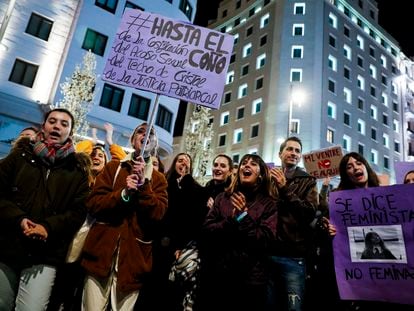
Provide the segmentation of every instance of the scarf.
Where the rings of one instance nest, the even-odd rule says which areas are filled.
[[[51,166],[58,160],[66,158],[70,154],[74,153],[75,151],[71,137],[63,144],[49,143],[45,141],[43,133],[37,133],[36,140],[33,145],[33,151],[36,156],[40,158],[43,162],[49,166]]]

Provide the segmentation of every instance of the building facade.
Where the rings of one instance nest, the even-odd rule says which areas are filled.
[[[88,116],[89,125],[98,129],[98,138],[104,140],[104,122],[111,122],[114,127],[114,142],[128,148],[130,134],[137,125],[148,120],[156,94],[106,83],[99,78],[102,72],[111,49],[112,42],[125,8],[129,7],[156,13],[175,19],[193,22],[196,12],[197,0],[117,0],[113,1],[103,0],[52,0],[47,2],[30,0],[0,1],[0,16],[1,20],[0,39],[0,157],[4,156],[10,148],[10,143],[25,126],[40,125],[45,110],[61,100],[60,84],[72,75],[76,66],[81,64],[83,57],[89,49],[96,55],[96,72],[98,76],[93,107]],[[179,100],[164,96],[160,96],[158,109],[155,113],[155,125],[159,138],[161,157],[172,153],[172,143],[173,129],[178,109]]]
[[[285,0],[235,1],[225,0],[219,5],[217,19],[208,27],[234,35],[235,44],[220,109],[212,112],[214,137],[211,143],[216,153],[227,153],[237,162],[246,153],[258,153],[268,162],[280,163],[278,156],[280,144],[287,136],[294,135],[302,139],[304,153],[340,144],[345,152],[356,151],[364,155],[378,173],[393,176],[393,162],[414,160],[413,129],[413,62],[403,54],[398,44],[378,23],[378,7],[374,0]],[[299,102],[298,95],[303,93],[303,100]]]

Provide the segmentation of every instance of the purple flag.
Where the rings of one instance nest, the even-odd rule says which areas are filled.
[[[113,43],[102,77],[106,81],[152,92],[192,102],[214,109],[219,109],[225,83],[226,75],[234,42],[233,36],[184,22],[175,20],[159,15],[134,9],[126,8]]]
[[[331,222],[337,227],[337,233],[333,241],[336,276],[341,298],[347,300],[366,300],[383,301],[407,304],[414,304],[414,185],[398,185],[330,192],[329,197],[329,205]]]

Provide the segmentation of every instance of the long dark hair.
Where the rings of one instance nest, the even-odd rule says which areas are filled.
[[[175,167],[178,160],[179,156],[184,155],[188,156],[190,160],[190,170],[189,174],[193,175],[192,174],[192,168],[193,162],[192,158],[188,153],[182,152],[180,153],[178,153],[174,158],[165,176],[167,180],[180,178],[180,176],[177,172]]]
[[[368,174],[368,182],[367,180],[368,187],[376,187],[380,185],[378,177],[374,170],[371,167],[365,158],[360,154],[356,152],[350,152],[343,156],[340,162],[339,168],[340,176],[340,182],[336,190],[346,190],[353,189],[357,188],[355,184],[351,181],[347,173],[347,163],[351,157],[360,162],[365,166]]]
[[[231,184],[226,190],[227,193],[232,193],[241,190],[240,172],[243,162],[250,160],[257,162],[259,164],[260,170],[259,181],[254,190],[255,191],[274,197],[273,191],[272,190],[271,179],[268,167],[261,157],[255,154],[246,154],[241,158],[239,166],[237,170],[237,175],[233,179]]]

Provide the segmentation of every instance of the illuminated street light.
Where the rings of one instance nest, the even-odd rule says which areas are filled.
[[[292,84],[290,85],[289,104],[288,127],[287,128],[287,137],[289,137],[292,131],[292,124],[293,106],[294,104],[298,104],[299,106],[303,103],[306,98],[306,94],[305,93],[302,89],[294,88]]]

